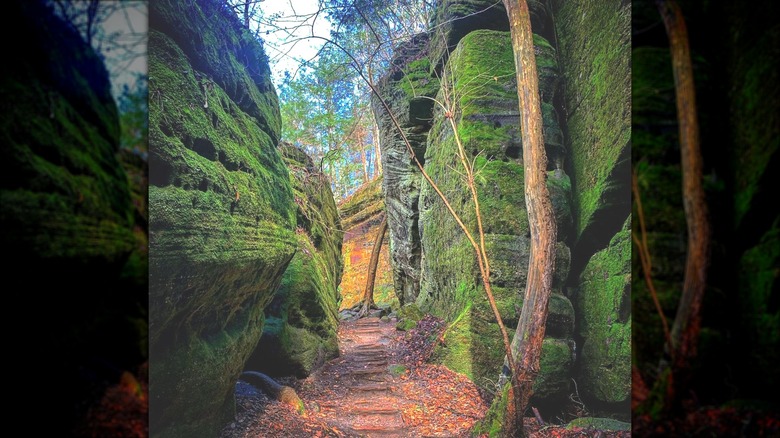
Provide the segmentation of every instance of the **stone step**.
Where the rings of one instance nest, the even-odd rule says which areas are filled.
[[[374,415],[400,415],[400,411],[396,408],[390,407],[373,407],[369,406],[363,407],[356,406],[353,410],[353,413],[361,414]]]
[[[357,358],[353,361],[350,362],[350,365],[366,366],[375,365],[387,365],[388,361],[384,358],[365,357],[363,358]]]
[[[403,424],[393,425],[389,425],[385,424],[381,425],[365,424],[356,424],[351,427],[352,430],[356,432],[369,434],[369,436],[378,436],[382,435],[389,436],[403,436],[402,432],[404,431],[405,427]]]
[[[368,368],[366,369],[361,369],[349,371],[349,374],[354,375],[372,375],[381,374],[386,372],[386,368]]]
[[[354,386],[350,389],[353,391],[367,392],[382,391],[390,391],[391,387],[385,384],[367,384],[365,385]]]

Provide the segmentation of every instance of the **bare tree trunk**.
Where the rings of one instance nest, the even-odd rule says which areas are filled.
[[[701,320],[701,306],[706,284],[706,276],[709,258],[710,233],[705,196],[702,184],[702,162],[696,106],[693,72],[686,24],[679,5],[673,0],[655,0],[664,23],[669,39],[675,85],[681,156],[683,187],[683,202],[687,225],[688,241],[687,256],[683,289],[671,333],[672,340],[673,376],[667,396],[667,409],[673,403],[679,388],[686,384],[690,360],[696,356]]]
[[[362,164],[363,172],[363,181],[364,183],[369,181],[368,167],[368,163],[367,161],[365,144],[361,137],[360,142],[360,156]]]
[[[552,287],[557,229],[546,181],[547,160],[543,137],[538,80],[529,10],[526,0],[504,0],[509,20],[516,70],[522,134],[526,209],[528,213],[531,238],[531,246],[526,289],[522,308],[512,345],[512,352],[515,359],[515,375],[507,404],[507,415],[504,436],[524,436],[522,419],[523,413],[532,394],[532,386],[539,369],[542,342],[544,337],[548,303]]]
[[[374,140],[375,158],[375,176],[383,174],[382,173],[381,154],[381,150],[379,138],[379,130],[378,126],[376,122],[374,122],[373,130],[374,132],[373,136]]]
[[[376,273],[378,265],[381,248],[388,225],[387,222],[387,218],[385,217],[380,226],[374,244],[367,274],[366,286],[364,291],[363,306],[359,314],[361,316],[365,316],[375,304],[374,302],[373,295]]]

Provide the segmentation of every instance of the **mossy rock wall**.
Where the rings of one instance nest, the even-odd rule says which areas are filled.
[[[580,390],[599,401],[609,403],[628,403],[631,390],[631,220],[629,216],[620,232],[614,236],[607,248],[596,253],[591,259],[581,275],[580,286],[575,306],[578,316],[578,335],[582,339],[581,354],[581,371],[578,377]]]
[[[73,31],[39,1],[14,8],[15,15],[30,22],[29,42],[24,47],[30,54],[9,65],[3,77],[2,95],[4,100],[2,125],[3,149],[2,218],[4,229],[13,231],[4,234],[4,241],[14,252],[11,262],[23,265],[22,258],[35,259],[53,268],[59,263],[120,269],[133,246],[132,225],[132,207],[126,174],[118,162],[119,128],[118,112],[111,93],[108,73],[98,55]],[[37,32],[51,26],[52,32]]]
[[[265,325],[261,339],[246,365],[247,370],[259,370],[271,375],[305,377],[326,360],[338,356],[337,327],[338,293],[337,288],[341,279],[343,267],[341,253],[343,233],[332,191],[327,177],[318,170],[308,155],[301,149],[289,144],[282,143],[280,150],[290,171],[290,179],[297,206],[297,232],[298,248],[284,275],[271,303],[265,310]]]
[[[747,366],[743,374],[748,382],[749,392],[756,394],[775,394],[780,387],[780,296],[779,288],[780,244],[780,212],[775,206],[776,192],[775,188],[780,184],[780,80],[776,66],[780,63],[780,53],[775,49],[780,43],[780,28],[775,24],[780,8],[774,3],[757,8],[735,2],[724,7],[728,30],[725,45],[728,51],[729,68],[727,72],[733,148],[729,160],[733,165],[734,178],[733,215],[739,243],[730,253],[740,252],[737,268],[738,288],[740,300],[740,328],[749,342],[742,346],[750,358],[741,362]]]
[[[382,190],[382,176],[363,186],[348,198],[339,204],[339,213],[344,229],[343,257],[344,273],[339,289],[340,297],[340,309],[348,309],[359,303],[363,296],[373,246],[382,221],[385,216],[384,196]],[[386,233],[380,253],[375,281],[374,296],[375,303],[380,306],[394,305],[398,303],[394,290],[392,266],[390,262],[389,233]]]
[[[376,97],[372,97],[372,109],[378,124],[382,154],[383,180],[382,184],[388,220],[389,246],[393,272],[394,292],[401,304],[413,302],[419,293],[420,271],[420,234],[418,224],[418,203],[422,177],[419,170],[412,160],[406,144],[383,104]],[[426,98],[434,97],[438,89],[438,80],[430,72],[430,62],[427,56],[428,36],[421,34],[397,50],[389,71],[379,84],[379,91],[404,133],[419,160],[423,159],[432,116],[433,102]]]
[[[563,88],[563,98],[571,162],[567,167],[571,172],[573,184],[575,219],[574,228],[573,265],[578,273],[595,250],[605,247],[615,233],[619,231],[630,210],[631,81],[630,22],[631,12],[629,3],[606,5],[585,0],[563,1],[554,15]]]
[[[706,288],[702,304],[702,325],[689,385],[700,399],[720,403],[731,398],[762,398],[777,391],[780,384],[777,352],[780,345],[780,312],[777,305],[778,225],[780,221],[774,199],[779,179],[777,150],[780,145],[780,86],[777,77],[779,34],[775,21],[779,6],[769,1],[760,8],[738,2],[722,2],[710,7],[693,2],[680,2],[689,32],[704,169],[703,182],[711,227],[710,256]],[[672,68],[666,35],[661,30],[641,37],[633,51],[633,153],[645,218],[649,251],[652,257],[652,276],[662,309],[672,325],[683,286],[687,239],[681,187],[680,155]],[[643,278],[643,272],[635,254],[633,281],[635,364],[647,382],[653,381],[664,350],[662,326]],[[634,2],[632,19],[639,28],[659,20],[656,7]],[[724,374],[730,376],[728,388],[710,383]],[[720,22],[718,37],[712,38],[708,24]],[[639,220],[634,215],[634,233],[641,234]],[[656,408],[649,403],[641,408],[650,413]]]
[[[562,82],[561,103],[565,108],[566,144],[570,160],[564,167],[570,171],[572,183],[573,224],[571,266],[567,287],[571,292],[577,319],[577,340],[581,344],[578,367],[581,373],[576,377],[582,400],[607,403],[593,406],[628,417],[628,405],[610,404],[625,400],[630,382],[629,363],[630,318],[617,321],[614,309],[591,309],[598,303],[619,308],[630,295],[630,275],[621,270],[624,262],[630,264],[630,236],[625,228],[626,219],[630,216],[631,85],[630,4],[626,2],[606,4],[581,0],[560,2],[553,7]],[[595,263],[605,264],[608,257],[610,266],[621,266],[602,270],[600,279],[594,276]],[[625,251],[612,249],[619,240],[624,247]]]
[[[118,378],[114,369],[135,372],[144,355],[145,324],[140,306],[146,304],[146,276],[122,277],[130,255],[138,247],[133,233],[134,217],[128,179],[118,158],[120,135],[118,111],[111,92],[108,72],[98,54],[70,26],[55,16],[51,7],[39,0],[7,4],[3,13],[3,28],[14,29],[12,38],[4,38],[7,58],[0,81],[0,168],[3,176],[0,185],[0,221],[3,247],[7,252],[2,270],[10,275],[4,288],[8,293],[7,308],[25,312],[38,331],[46,332],[45,343],[31,342],[29,336],[13,336],[9,346],[13,351],[25,351],[26,363],[56,364],[59,389],[46,395],[49,403],[56,406],[61,418],[44,426],[42,434],[50,436],[71,436],[78,422],[85,419],[88,406],[105,389],[103,381]],[[36,380],[26,365],[16,376],[25,380]]]
[[[153,437],[212,437],[234,413],[233,387],[247,359],[258,344],[263,329],[264,311],[298,245],[294,231],[296,223],[294,196],[287,169],[276,147],[280,123],[278,106],[263,48],[247,30],[243,30],[235,14],[215,0],[200,0],[187,5],[178,2],[161,0],[150,4],[149,78],[150,130],[150,288],[150,354],[152,364],[150,378],[150,429]]]
[[[458,102],[451,112],[467,156],[475,162],[477,188],[487,251],[491,261],[491,285],[500,313],[509,330],[514,331],[525,288],[530,242],[523,181],[522,148],[513,52],[509,32],[478,30],[467,34],[452,53],[445,68],[438,100]],[[422,186],[420,201],[420,222],[422,250],[422,275],[421,290],[417,302],[423,310],[430,311],[450,322],[443,346],[437,352],[436,359],[454,370],[465,374],[482,386],[497,378],[505,355],[499,329],[484,292],[473,248],[434,190],[427,183]],[[425,170],[438,185],[474,236],[478,239],[476,217],[470,191],[464,179],[453,129],[443,109],[434,110],[433,126],[429,134],[425,160]],[[561,397],[568,394],[574,314],[572,304],[558,292],[553,300],[549,332],[563,339],[546,341],[542,373],[536,393],[539,398]],[[570,218],[569,206],[570,186],[564,171],[560,169],[550,171],[549,180],[559,197],[561,218]],[[544,130],[548,148],[562,153],[562,142],[554,108],[545,102]],[[548,42],[537,35],[535,39],[540,68],[555,71],[555,52]],[[559,242],[562,273],[556,274],[558,291],[568,273],[568,246]],[[545,87],[557,77],[550,73],[541,84]]]

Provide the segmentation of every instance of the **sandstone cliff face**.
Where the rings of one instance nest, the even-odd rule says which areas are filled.
[[[103,385],[103,381],[116,378],[114,369],[135,370],[143,355],[143,321],[138,306],[145,302],[145,277],[122,278],[128,258],[138,246],[133,233],[133,210],[127,177],[118,160],[119,138],[119,115],[110,90],[109,74],[100,58],[75,30],[58,18],[42,1],[9,3],[3,13],[3,28],[13,30],[13,40],[5,37],[6,57],[0,82],[0,167],[3,176],[0,185],[0,225],[5,256],[3,271],[8,274],[8,308],[26,314],[22,318],[47,336],[32,344],[29,336],[12,336],[11,350],[27,352],[18,377],[32,381],[29,364],[56,364],[58,389],[47,394],[48,402],[58,407],[61,419],[41,426],[51,436],[69,436]]]
[[[339,205],[339,213],[344,229],[343,255],[344,273],[339,289],[341,298],[340,309],[348,309],[359,303],[363,297],[372,248],[381,223],[385,215],[384,200],[382,189],[382,177],[363,186]],[[390,305],[396,302],[393,285],[392,267],[390,261],[389,240],[387,233],[380,254],[375,282],[374,297],[376,304],[383,306]]]
[[[491,279],[494,295],[503,318],[509,327],[515,327],[525,285],[530,245],[528,222],[524,196],[519,114],[511,41],[507,32],[477,30],[467,34],[451,54],[445,68],[437,99],[444,101],[447,94],[455,98],[454,120],[468,157],[475,157],[474,165],[477,172],[477,188],[487,251],[491,259]],[[446,211],[443,203],[428,184],[423,184],[420,200],[420,227],[422,231],[422,279],[418,305],[454,322],[447,337],[451,340],[438,352],[441,362],[477,381],[494,376],[504,357],[500,334],[480,281],[474,252],[465,236]],[[465,224],[476,234],[476,217],[470,191],[462,177],[454,134],[443,109],[437,108],[433,115],[433,127],[429,133],[425,169],[462,216]],[[563,323],[549,330],[549,334],[562,337],[559,346],[569,354],[555,354],[555,361],[548,353],[536,395],[544,399],[568,389],[568,373],[571,366],[571,326],[574,320],[571,303],[560,293],[568,264],[568,247],[561,241],[558,253],[561,260],[556,277],[556,297],[551,324]],[[551,192],[559,196],[562,217],[569,218],[570,185],[564,170],[550,171]],[[557,152],[562,146],[555,108],[545,101],[544,131],[548,148]],[[535,39],[538,65],[557,71],[554,50],[544,38],[537,35]],[[541,89],[549,89],[557,74],[543,76]],[[567,225],[559,222],[562,237],[566,235]]]
[[[344,236],[329,181],[317,168],[303,150],[284,142],[279,149],[290,172],[290,179],[297,208],[296,251],[269,306],[265,310],[265,324],[262,337],[246,365],[247,370],[260,370],[272,375],[305,377],[325,361],[338,355],[337,329],[338,323],[338,287],[343,272],[342,253],[342,241]]]
[[[537,400],[558,401],[572,393],[571,378],[588,381],[585,397],[612,403],[625,401],[630,378],[626,368],[606,371],[605,362],[630,364],[628,334],[630,322],[622,312],[629,289],[611,283],[628,284],[623,263],[629,260],[617,235],[629,214],[628,176],[629,78],[626,7],[598,8],[575,2],[558,5],[551,15],[537,2],[531,2],[535,49],[542,97],[543,128],[548,158],[548,182],[559,232],[556,272],[542,359],[542,370],[535,389]],[[472,230],[477,228],[470,193],[455,170],[459,168],[452,131],[444,111],[427,104],[426,96],[442,100],[448,94],[457,104],[452,114],[469,157],[473,159],[477,173],[477,186],[492,270],[491,279],[502,316],[512,329],[522,302],[529,251],[527,214],[524,208],[522,153],[512,51],[504,9],[493,2],[447,1],[437,16],[440,26],[431,36],[418,36],[400,50],[380,90],[403,126],[422,164]],[[395,289],[402,303],[414,302],[451,322],[446,345],[438,350],[438,360],[482,384],[498,372],[503,354],[497,327],[483,293],[472,248],[435,193],[422,178],[379,102],[375,100],[373,107],[381,128],[388,217]],[[595,27],[571,20],[584,12],[603,24]],[[582,323],[611,315],[618,326]],[[604,373],[610,374],[607,385],[618,389],[606,396],[598,384],[606,381]],[[595,312],[586,302],[616,302],[614,309],[606,305]],[[593,274],[601,263],[611,263],[606,277]],[[613,343],[608,352],[595,347],[596,342]],[[572,111],[576,106],[585,104],[587,110]],[[606,253],[598,257],[593,255],[602,248]]]
[[[156,436],[212,437],[233,414],[233,386],[263,332],[265,307],[269,302],[298,246],[295,233],[295,203],[289,173],[276,146],[280,128],[279,108],[262,46],[247,31],[243,31],[237,17],[216,0],[204,0],[185,5],[180,2],[160,0],[150,4],[149,76],[150,110],[150,247],[150,354],[152,363],[150,379],[150,427]]]
[[[413,302],[419,293],[420,279],[420,235],[418,223],[419,215],[418,203],[421,184],[421,174],[411,159],[405,143],[380,102],[373,98],[372,105],[379,129],[382,157],[383,178],[382,184],[385,200],[395,293],[401,304]],[[428,98],[435,96],[438,89],[438,82],[430,73],[430,61],[427,57],[428,36],[422,35],[415,38],[399,52],[391,70],[379,85],[382,94],[419,159],[423,161],[430,126],[433,104]]]

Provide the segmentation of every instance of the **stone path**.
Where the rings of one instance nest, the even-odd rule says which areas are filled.
[[[341,337],[341,356],[339,360],[326,365],[322,371],[322,375],[327,375],[333,386],[347,388],[343,399],[331,404],[321,403],[322,412],[338,419],[345,432],[369,436],[406,436],[404,423],[401,414],[400,405],[401,401],[397,393],[397,382],[389,370],[388,348],[394,329],[394,324],[381,322],[378,317],[360,319],[353,323],[353,327],[346,327]]]

